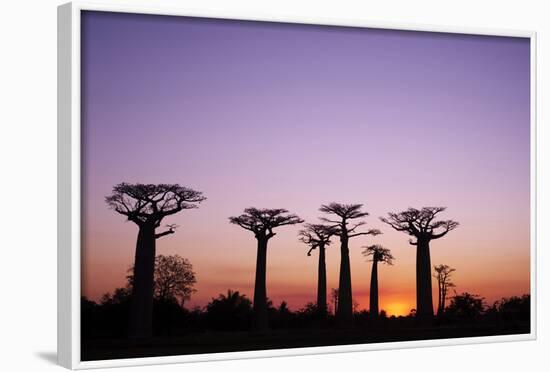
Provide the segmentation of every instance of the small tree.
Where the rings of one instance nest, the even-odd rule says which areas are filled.
[[[430,246],[430,241],[444,237],[448,232],[453,230],[460,224],[452,220],[435,221],[436,215],[446,210],[446,207],[425,207],[421,209],[410,208],[405,211],[397,213],[388,213],[388,218],[381,218],[381,221],[389,225],[397,231],[403,231],[417,240],[409,240],[410,244],[416,246],[416,282],[417,290],[416,297],[417,303],[416,314],[418,319],[422,322],[430,322],[433,318],[432,286],[431,279]]]
[[[109,207],[118,213],[127,217],[128,221],[135,223],[138,227],[138,232],[135,255],[133,279],[134,278],[130,316],[129,334],[130,338],[147,338],[152,336],[152,319],[154,284],[154,271],[156,252],[156,239],[175,233],[175,225],[169,225],[167,230],[157,233],[156,229],[160,226],[165,217],[175,214],[186,209],[197,208],[197,204],[206,199],[201,192],[175,184],[135,184],[121,183],[114,187],[111,195],[106,197],[105,200]]]
[[[206,317],[209,328],[224,330],[245,330],[249,328],[252,311],[251,301],[244,295],[242,295],[237,291],[228,290],[226,295],[221,294],[216,298],[212,298],[211,302],[206,305]]]
[[[379,316],[379,306],[378,283],[378,263],[384,263],[392,266],[394,258],[391,253],[390,250],[380,245],[372,245],[365,248],[362,252],[364,256],[369,258],[372,263],[370,290],[370,295],[369,312],[372,318],[377,319]]]
[[[363,232],[356,232],[357,228],[366,224],[363,220],[352,224],[350,221],[370,215],[362,210],[363,204],[342,204],[333,202],[327,205],[322,205],[320,211],[337,217],[340,219],[332,219],[324,217],[321,220],[332,225],[336,230],[335,235],[339,236],[341,244],[340,250],[341,256],[339,284],[338,303],[336,314],[336,318],[341,326],[350,326],[353,321],[353,305],[351,279],[351,272],[349,254],[349,239],[355,237],[362,235],[377,235],[382,233],[376,229],[370,229]]]
[[[526,294],[520,297],[516,296],[511,297],[507,298],[503,298],[499,301],[496,301],[493,307],[498,311],[498,315],[503,319],[508,320],[530,320],[530,308],[531,302],[530,295]]]
[[[456,269],[449,267],[451,266],[441,264],[433,267],[436,273],[432,276],[437,279],[438,283],[438,305],[437,316],[440,317],[442,316],[445,309],[445,304],[449,287],[450,288],[455,287],[455,284],[451,280],[451,275]]]
[[[267,246],[269,240],[277,234],[272,229],[282,226],[298,224],[304,222],[297,215],[291,214],[285,209],[267,209],[247,208],[242,215],[235,217],[229,217],[230,223],[235,224],[249,231],[253,232],[257,242],[257,257],[253,305],[254,313],[254,326],[256,330],[263,331],[268,328],[268,312],[266,288],[266,268]]]
[[[193,288],[196,283],[196,278],[192,265],[188,260],[177,255],[157,255],[155,260],[154,283],[154,298],[162,302],[171,301],[178,303],[182,308],[184,304],[196,290]],[[128,270],[131,275],[127,276],[129,289],[133,286],[133,275],[134,268],[132,267]]]
[[[485,308],[484,298],[477,295],[472,294],[465,292],[461,294],[456,294],[452,297],[449,305],[447,309],[448,314],[452,317],[458,320],[468,320],[470,321],[478,319],[482,315]]]
[[[192,294],[197,291],[192,287],[196,284],[196,277],[191,264],[188,260],[177,255],[168,256],[160,255],[156,257],[155,274],[155,294],[158,299],[163,300],[175,300],[183,307],[185,301],[189,299]]]
[[[331,244],[330,238],[336,233],[336,229],[330,226],[319,224],[307,224],[305,229],[299,231],[300,241],[308,245],[310,248],[306,254],[310,257],[312,250],[319,248],[318,273],[317,304],[317,310],[322,315],[326,315],[327,311],[327,304],[326,269],[325,248]]]

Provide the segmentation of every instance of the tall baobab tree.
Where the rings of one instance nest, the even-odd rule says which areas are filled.
[[[368,212],[361,211],[363,204],[342,204],[333,202],[327,205],[322,205],[319,211],[329,214],[334,215],[340,219],[332,219],[325,217],[320,218],[323,222],[332,224],[335,229],[335,235],[339,236],[341,244],[341,257],[338,293],[338,303],[336,315],[338,322],[341,326],[350,326],[353,320],[353,306],[351,280],[351,272],[349,254],[349,239],[355,237],[362,235],[377,235],[381,233],[378,229],[369,229],[363,232],[356,232],[357,228],[366,224],[363,220],[353,223],[352,221],[369,215]]]
[[[378,263],[384,263],[392,266],[394,258],[389,249],[379,245],[369,245],[371,246],[366,246],[362,253],[366,257],[370,257],[370,261],[372,261],[372,265],[370,289],[370,294],[369,313],[373,319],[377,319],[379,316],[379,306],[378,283]]]
[[[456,286],[451,280],[451,274],[457,270],[447,265],[441,264],[440,265],[434,266],[435,274],[432,276],[437,279],[438,283],[438,305],[437,316],[440,317],[442,316],[445,308],[445,304],[447,296],[448,289]]]
[[[319,248],[318,273],[317,307],[319,314],[326,315],[327,311],[326,262],[325,249],[331,243],[330,238],[336,233],[336,229],[334,227],[321,224],[307,224],[304,229],[299,232],[300,240],[306,244],[310,247],[306,255],[311,256],[312,250]]]
[[[166,217],[187,209],[197,208],[197,204],[206,199],[201,192],[175,184],[136,184],[122,183],[114,186],[111,196],[104,198],[107,204],[118,213],[126,216],[128,220],[136,224],[138,228],[133,276],[132,299],[129,329],[129,337],[134,338],[147,338],[152,336],[152,314],[154,290],[154,272],[156,252],[156,239],[175,233],[175,225],[169,225],[167,230],[160,232],[155,231]]]
[[[421,209],[410,208],[405,211],[397,213],[388,213],[388,218],[381,218],[381,221],[389,225],[397,231],[403,231],[417,240],[410,239],[409,243],[417,247],[416,252],[416,284],[417,288],[416,299],[417,303],[416,314],[417,318],[422,322],[430,322],[433,318],[432,286],[431,279],[430,246],[430,241],[444,237],[448,232],[458,227],[459,223],[452,220],[435,220],[436,216],[441,212],[445,211],[446,207],[425,207]]]
[[[242,215],[229,218],[230,222],[252,232],[257,240],[257,255],[254,296],[253,300],[254,320],[254,326],[257,331],[265,331],[268,327],[267,299],[266,288],[266,268],[267,246],[269,240],[277,234],[272,229],[281,226],[298,224],[304,221],[294,214],[288,214],[287,209],[267,209],[247,208]]]

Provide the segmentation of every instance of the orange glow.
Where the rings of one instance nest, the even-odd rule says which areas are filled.
[[[414,305],[402,302],[392,302],[387,304],[383,307],[383,311],[384,309],[389,317],[393,315],[398,316],[405,316],[409,314],[411,309],[414,308]]]
[[[482,296],[488,305],[504,297],[530,293],[529,237],[528,222],[523,222],[522,229],[510,228],[507,221],[498,229],[491,223],[479,221],[480,217],[461,214],[457,205],[453,217],[464,223],[453,234],[430,244],[432,264],[447,263],[458,270],[452,276],[458,293],[465,291]],[[212,210],[212,205],[206,204],[199,209],[173,217],[171,221],[187,227],[172,236],[158,241],[157,252],[164,255],[177,254],[190,260],[197,275],[196,292],[187,303],[186,307],[204,306],[213,298],[230,289],[239,291],[252,299],[254,282],[256,254],[256,242],[250,234],[227,223],[226,217],[233,209],[222,211]],[[389,316],[407,315],[415,306],[415,250],[401,233],[393,231],[370,219],[373,227],[383,228],[384,234],[370,240],[358,238],[352,241],[350,252],[353,298],[359,310],[369,310],[371,264],[361,254],[361,246],[373,241],[391,248],[395,259],[394,265],[381,265],[378,272],[380,309],[386,311]],[[82,294],[96,301],[105,293],[125,285],[128,266],[132,265],[135,253],[136,228],[133,224],[121,223],[119,216],[106,209],[100,222],[95,216],[95,229],[84,229],[82,259]],[[307,303],[315,301],[317,282],[317,255],[306,256],[307,248],[296,239],[299,226],[278,230],[277,237],[270,242],[267,266],[267,292],[275,307],[285,300],[291,309],[298,310]],[[330,299],[330,290],[338,287],[340,254],[337,241],[327,249],[327,291]],[[399,208],[373,205],[369,209],[375,217],[386,211]],[[308,214],[300,213],[307,221],[315,221],[317,214],[313,201]],[[437,306],[437,284],[434,278],[433,283],[434,312]],[[205,226],[211,226],[217,233],[213,235]]]

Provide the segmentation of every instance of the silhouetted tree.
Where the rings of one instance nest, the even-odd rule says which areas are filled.
[[[272,229],[281,226],[298,224],[304,222],[296,214],[288,214],[287,209],[267,209],[247,208],[241,216],[229,218],[230,222],[252,232],[257,240],[257,256],[255,282],[253,305],[254,311],[254,326],[256,330],[262,331],[268,329],[267,295],[266,292],[266,268],[267,246],[269,240],[277,234]]]
[[[515,296],[507,298],[503,298],[495,303],[494,306],[498,311],[500,317],[505,320],[530,320],[530,295],[526,294],[521,296],[522,297]]]
[[[91,328],[96,335],[108,335],[120,338],[127,336],[128,332],[128,316],[131,303],[131,291],[127,288],[115,288],[112,293],[105,293],[101,298],[99,302],[97,318]]]
[[[380,245],[372,245],[370,246],[366,246],[362,253],[366,257],[370,257],[370,261],[372,261],[372,265],[370,289],[370,296],[369,311],[372,318],[377,319],[379,316],[379,306],[378,283],[378,263],[384,263],[392,266],[394,258],[391,253],[390,250]]]
[[[196,208],[198,203],[206,199],[201,192],[175,184],[134,184],[122,183],[115,186],[111,195],[105,198],[107,204],[118,213],[126,216],[128,220],[135,223],[139,229],[137,238],[133,276],[134,278],[129,330],[129,337],[134,338],[146,338],[152,336],[152,320],[155,258],[156,254],[156,240],[162,237],[175,232],[175,225],[168,225],[168,229],[159,233],[155,232],[165,217],[175,214],[185,209]]]
[[[301,327],[315,325],[316,327],[319,326],[318,321],[320,313],[315,303],[308,302],[300,309],[295,313],[297,320]]]
[[[340,326],[349,326],[353,321],[353,306],[351,280],[351,272],[349,254],[349,239],[355,237],[362,235],[377,235],[381,233],[378,229],[370,229],[364,232],[356,232],[357,228],[367,223],[361,221],[351,224],[351,220],[360,218],[370,215],[366,212],[361,211],[363,204],[342,204],[333,202],[327,205],[322,205],[319,211],[339,217],[339,220],[334,220],[324,217],[320,219],[327,223],[331,223],[336,230],[335,235],[339,236],[341,244],[341,258],[339,282],[338,304],[336,313],[336,317]]]
[[[441,264],[433,267],[436,273],[432,276],[437,279],[438,283],[438,305],[437,316],[440,317],[443,315],[445,309],[445,305],[447,294],[449,288],[455,287],[455,284],[451,280],[451,275],[456,269],[449,267],[451,266]]]
[[[310,248],[307,253],[308,257],[311,255],[311,251],[317,248],[319,249],[318,273],[317,308],[321,315],[326,315],[327,311],[327,304],[326,269],[325,250],[328,245],[330,245],[330,238],[336,233],[336,229],[330,226],[319,224],[307,224],[305,229],[301,230],[299,233],[301,241],[309,246]]]
[[[197,292],[193,287],[196,282],[196,277],[191,264],[188,260],[177,255],[164,256],[159,254],[156,258],[154,283],[155,285],[155,296],[161,300],[177,300],[183,308],[185,301],[189,299],[192,293]]]
[[[131,291],[127,288],[116,288],[111,295],[110,291],[106,293],[101,297],[100,302],[101,305],[109,305],[120,304],[128,301],[131,296]]]
[[[183,308],[184,302],[189,299],[192,293],[197,292],[193,287],[196,283],[196,278],[192,265],[188,260],[177,255],[157,255],[155,260],[154,279],[154,298],[160,301],[167,302],[171,301],[177,303]],[[134,269],[132,266],[129,270],[130,274],[127,278],[129,288],[133,287],[133,273]]]
[[[458,320],[476,320],[482,315],[485,308],[484,298],[477,295],[472,294],[465,292],[461,294],[456,294],[452,297],[449,305],[446,310],[449,316]]]
[[[209,327],[220,330],[245,330],[249,328],[252,315],[252,303],[245,295],[241,295],[238,291],[227,290],[227,295],[221,294],[216,298],[213,298],[211,302],[206,305],[206,316]]]
[[[381,218],[381,221],[389,225],[396,230],[404,232],[417,239],[415,241],[409,240],[410,244],[416,246],[416,282],[417,290],[416,297],[417,303],[416,314],[418,319],[423,322],[427,322],[433,319],[432,285],[431,280],[430,243],[433,239],[438,239],[446,235],[450,231],[456,228],[459,224],[453,220],[435,221],[436,215],[441,212],[445,211],[446,207],[425,207],[420,210],[413,208],[397,213],[388,213],[388,218]]]
[[[273,320],[274,326],[278,328],[288,328],[290,325],[294,317],[294,313],[288,308],[288,304],[284,301],[282,301],[279,306],[276,310],[275,316]]]

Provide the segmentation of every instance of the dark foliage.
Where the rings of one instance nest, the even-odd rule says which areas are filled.
[[[442,319],[433,326],[424,326],[418,323],[414,311],[407,316],[387,316],[383,309],[376,320],[367,311],[354,312],[354,327],[343,330],[337,325],[334,315],[330,313],[321,318],[315,304],[309,303],[299,310],[291,311],[284,301],[276,308],[268,300],[268,315],[272,330],[268,333],[257,333],[252,326],[252,305],[246,296],[231,290],[213,299],[205,308],[185,309],[175,301],[154,300],[153,323],[153,339],[146,344],[137,344],[127,338],[127,321],[129,314],[130,295],[127,289],[121,287],[112,294],[106,294],[98,304],[83,297],[81,301],[82,319],[82,359],[88,360],[167,355],[179,355],[196,353],[337,345],[364,343],[512,334],[528,333],[530,328],[529,295],[503,299],[486,309],[481,297],[465,293],[454,296]]]
[[[486,310],[486,314],[488,317],[502,322],[515,321],[528,321],[530,318],[530,313],[531,309],[530,304],[530,295],[527,294],[519,297],[515,296],[501,299],[501,300],[494,303],[491,307]]]
[[[228,290],[227,295],[221,294],[212,300],[206,307],[205,320],[206,327],[210,329],[222,330],[226,331],[247,330],[250,328],[253,314],[252,309],[252,302],[246,296],[242,295],[237,291]]]
[[[445,309],[446,317],[459,321],[475,321],[480,319],[484,312],[485,308],[484,298],[470,293],[465,292],[451,297],[449,306]]]

